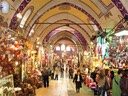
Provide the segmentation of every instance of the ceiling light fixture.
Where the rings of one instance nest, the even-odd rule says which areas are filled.
[[[22,17],[21,13],[20,12],[16,15],[17,17],[17,18],[21,19]]]
[[[2,13],[7,14],[9,10],[9,3],[6,1],[2,1],[0,4],[0,8],[2,11]]]
[[[114,34],[117,36],[123,36],[128,35],[128,30],[125,29],[120,31]]]
[[[10,3],[5,0],[1,1],[3,2],[0,2],[0,10],[2,10],[2,13],[7,14],[9,12],[9,8],[10,9],[14,11],[17,11],[17,9],[15,9],[15,7],[10,4]],[[18,19],[19,17],[21,20],[22,16],[20,12],[16,15]]]

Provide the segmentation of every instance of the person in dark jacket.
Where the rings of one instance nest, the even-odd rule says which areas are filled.
[[[120,83],[121,95],[122,96],[128,96],[128,74],[127,76],[128,73],[125,71],[123,71],[123,76],[121,78]]]
[[[69,69],[69,79],[72,79],[73,77],[73,70],[71,66]]]
[[[45,66],[42,72],[42,75],[44,87],[49,87],[49,76],[48,71]]]
[[[92,72],[90,77],[92,78],[95,83],[96,81],[96,76],[98,71],[99,71],[98,67],[97,66],[93,72]]]
[[[79,70],[78,72],[77,70],[77,73],[74,78],[73,81],[74,83],[75,81],[76,87],[76,93],[79,93],[80,91],[81,86],[82,88],[82,84],[83,80],[82,77]]]

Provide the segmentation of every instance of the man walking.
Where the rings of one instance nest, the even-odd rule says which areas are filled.
[[[48,71],[45,66],[42,72],[42,75],[44,87],[49,87],[49,78]]]

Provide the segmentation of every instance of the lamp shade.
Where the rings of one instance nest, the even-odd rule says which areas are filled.
[[[6,1],[2,1],[0,5],[2,6],[2,13],[8,13],[9,9],[9,3]]]

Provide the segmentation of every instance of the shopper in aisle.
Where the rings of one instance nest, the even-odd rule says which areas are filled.
[[[75,76],[73,80],[74,83],[75,81],[76,87],[76,93],[79,93],[80,92],[80,88],[82,88],[82,84],[83,80],[80,72],[78,69],[77,74],[75,74]]]
[[[99,70],[98,67],[95,67],[95,70],[91,73],[90,77],[92,78],[95,83],[96,81],[96,75]]]
[[[61,64],[60,68],[61,74],[61,78],[65,77],[64,76],[64,64]]]
[[[91,71],[90,77],[94,80],[92,81],[97,83],[96,80],[96,75],[98,74],[99,68],[97,67],[94,68],[96,69],[92,72]],[[97,95],[97,90],[94,90],[94,95]],[[87,83],[87,82],[86,81],[86,83]]]
[[[55,68],[55,80],[58,80],[59,69],[58,66]]]
[[[107,96],[110,96],[109,89],[110,91],[110,81],[111,83],[110,70],[109,69],[105,69],[105,80],[104,91],[103,95],[104,93],[104,95],[107,94]]]
[[[44,69],[42,71],[42,75],[44,87],[49,87],[49,78],[48,71],[46,67],[44,67]]]
[[[73,79],[77,73],[78,70],[76,66],[75,67],[73,71]]]
[[[73,69],[70,65],[69,70],[69,79],[72,79],[73,77]]]
[[[122,74],[122,70],[118,70],[118,73],[113,79],[112,92],[112,96],[121,96],[120,82],[120,81]]]
[[[110,75],[111,80],[110,85],[110,89],[112,89],[112,83],[114,76],[114,72],[115,71],[111,70]]]
[[[97,74],[96,76],[96,80],[98,88],[97,87],[98,91],[98,96],[104,96],[104,92],[105,78],[105,70],[101,69]]]
[[[125,69],[123,72],[123,76],[121,78],[120,83],[121,95],[122,96],[128,96],[128,73]]]
[[[54,71],[55,71],[53,67],[51,70],[51,80],[55,79],[54,78]]]

